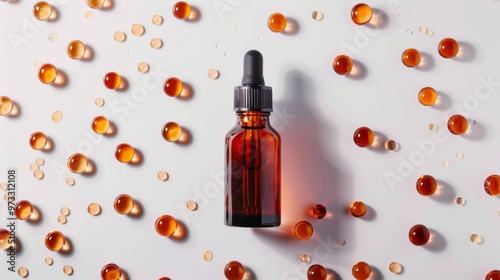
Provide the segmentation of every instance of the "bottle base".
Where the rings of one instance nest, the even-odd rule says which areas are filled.
[[[252,216],[240,214],[233,214],[230,218],[226,218],[225,223],[227,226],[236,227],[259,228],[270,227],[277,227],[281,224],[279,215],[258,215]]]

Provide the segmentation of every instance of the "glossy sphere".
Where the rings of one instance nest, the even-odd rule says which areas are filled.
[[[369,278],[371,274],[371,269],[369,265],[365,262],[359,262],[355,264],[352,269],[352,274],[356,280],[365,280]]]
[[[94,118],[92,122],[92,129],[95,133],[100,134],[106,133],[108,130],[110,126],[109,122],[107,118],[103,116],[98,116]]]
[[[60,251],[63,247],[64,246],[66,241],[64,236],[61,232],[57,231],[53,231],[48,234],[47,235],[45,239],[45,244],[48,249],[52,251]]]
[[[103,79],[104,85],[109,89],[114,90],[119,88],[122,82],[122,79],[120,75],[114,72],[110,72],[106,74],[105,75]]]
[[[187,19],[191,13],[191,8],[189,4],[185,2],[181,1],[175,3],[172,10],[173,15],[178,19],[183,20]]]
[[[94,9],[98,9],[100,8],[104,6],[102,5],[104,5],[106,1],[104,0],[88,0],[86,1],[88,5],[88,6]]]
[[[373,142],[375,138],[374,134],[370,128],[366,127],[359,127],[355,132],[353,136],[354,143],[358,146],[361,147],[366,147],[370,146]]]
[[[109,263],[104,266],[101,271],[101,279],[104,280],[119,280],[121,277],[122,276],[120,268],[115,264],[111,263]]]
[[[500,176],[495,174],[494,174],[487,177],[484,183],[484,188],[486,192],[487,193],[492,196],[496,196],[500,195]]]
[[[313,206],[312,210],[312,214],[314,218],[318,219],[322,219],[326,216],[327,212],[327,210],[325,206],[321,204],[316,204],[318,205]]]
[[[287,25],[287,20],[285,16],[283,14],[279,13],[274,13],[270,15],[268,19],[268,26],[271,31],[276,32],[280,32],[284,31]]]
[[[181,93],[183,89],[183,85],[181,81],[177,78],[175,77],[171,77],[164,82],[164,91],[168,96],[172,97],[176,97]]]
[[[38,2],[34,5],[33,10],[34,17],[39,20],[43,21],[48,20],[52,13],[52,7],[47,2],[41,1],[42,2]]]
[[[30,140],[29,143],[32,148],[36,150],[43,150],[47,143],[47,139],[45,134],[41,132],[35,132],[30,136]]]
[[[366,4],[362,3],[361,3],[354,6],[351,11],[351,18],[355,24],[362,25],[367,23],[371,20],[373,12],[372,11],[371,7]]]
[[[86,169],[88,165],[88,161],[85,155],[84,155],[80,153],[76,153],[72,155],[71,155],[68,160],[67,165],[68,168],[71,172],[79,174],[84,172]]]
[[[6,229],[0,229],[0,250],[3,250],[8,248],[12,245],[8,243],[10,236],[10,231]]]
[[[450,58],[454,57],[458,54],[459,48],[459,44],[452,38],[446,38],[442,40],[441,40],[438,46],[438,51],[440,55],[444,58]]]
[[[310,280],[326,280],[328,275],[328,274],[325,268],[322,266],[318,264],[313,264],[315,265],[310,266],[307,272],[307,279]]]
[[[9,115],[12,111],[14,107],[13,103],[9,97],[5,96],[0,96],[0,116],[5,116]]]
[[[115,158],[119,161],[123,163],[129,163],[133,158],[135,154],[134,148],[128,144],[123,143],[123,144],[118,145],[115,151]]]
[[[461,115],[454,115],[449,118],[448,123],[448,130],[452,133],[456,135],[458,135],[462,134],[466,132],[468,128],[468,123],[466,118]]]
[[[56,67],[51,64],[44,64],[39,68],[38,77],[39,79],[42,83],[47,84],[51,84],[55,81],[58,74],[57,71]]]
[[[78,40],[74,40],[69,43],[67,47],[67,53],[70,58],[75,59],[80,59],[84,56],[85,52],[85,46],[82,42]]]
[[[414,245],[419,246],[426,245],[430,238],[430,233],[428,229],[423,225],[418,224],[412,227],[409,232],[409,239]]]
[[[405,50],[402,55],[402,61],[405,66],[410,67],[414,67],[418,65],[421,61],[421,56],[418,50],[412,48],[408,48],[410,49]]]
[[[166,277],[162,277],[157,280],[172,280],[170,278]]]
[[[180,137],[182,133],[182,129],[177,123],[173,122],[169,122],[165,124],[162,129],[162,135],[164,139],[170,142],[174,142],[178,140]]]
[[[348,56],[344,55],[338,55],[334,60],[332,65],[335,72],[340,75],[346,75],[350,73],[352,71],[353,65],[352,59]]]
[[[313,227],[309,222],[305,221],[301,221],[297,223],[294,228],[294,235],[298,238],[302,240],[306,240],[310,238],[312,236],[313,232]]]
[[[418,99],[421,104],[425,106],[430,106],[434,104],[435,104],[436,101],[438,96],[436,91],[431,87],[425,87],[421,89],[418,96]]]
[[[225,265],[224,273],[225,277],[229,280],[239,280],[243,279],[245,272],[243,265],[240,262],[236,261],[231,261]]]
[[[129,214],[132,210],[134,206],[134,203],[133,198],[126,194],[122,194],[117,197],[116,198],[114,202],[114,208],[117,213],[125,215]]]
[[[22,220],[26,220],[29,219],[33,212],[33,208],[30,202],[25,200],[21,200],[23,201],[19,201],[15,206],[15,215],[18,219]]]
[[[434,177],[433,177],[429,175],[424,175],[419,177],[416,183],[416,188],[419,194],[423,196],[429,196],[435,193],[437,189],[437,183]]]
[[[355,201],[351,203],[349,210],[352,216],[357,217],[361,217],[365,215],[367,210],[366,206],[363,202],[359,201]]]
[[[168,215],[163,215],[159,217],[158,217],[155,223],[155,228],[157,232],[159,235],[169,237],[173,235],[177,228],[177,221],[172,216]]]
[[[500,270],[495,270],[488,272],[488,273],[485,278],[485,280],[500,280]]]

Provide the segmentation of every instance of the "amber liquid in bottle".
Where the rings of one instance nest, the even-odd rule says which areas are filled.
[[[226,136],[226,200],[225,219],[226,225],[244,227],[272,227],[280,225],[280,139],[278,132],[269,124],[270,112],[246,111],[247,112],[237,112],[237,124]]]

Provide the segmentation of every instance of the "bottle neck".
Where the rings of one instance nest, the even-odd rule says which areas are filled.
[[[251,111],[245,111],[243,112],[239,111],[241,112],[236,112],[237,118],[237,124],[242,127],[245,128],[264,128],[269,126],[270,124],[269,120],[270,114],[269,112]]]

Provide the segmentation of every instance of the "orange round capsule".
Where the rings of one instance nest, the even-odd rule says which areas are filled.
[[[313,232],[313,227],[309,222],[305,221],[301,221],[297,223],[294,228],[294,235],[298,238],[302,240],[306,240],[310,238],[312,236]]]
[[[14,108],[14,105],[10,98],[6,96],[0,96],[0,116],[6,116],[10,115]]]
[[[83,173],[87,168],[88,164],[88,160],[86,156],[80,153],[76,153],[71,155],[68,159],[67,166],[70,171],[74,173],[79,174]]]
[[[371,274],[371,269],[369,265],[365,262],[359,262],[355,264],[352,269],[352,274],[356,280],[365,280],[369,278]]]
[[[360,147],[366,147],[370,146],[373,142],[375,138],[374,134],[370,128],[366,127],[360,127],[354,132],[353,139],[355,144]]]
[[[338,55],[334,60],[332,65],[335,72],[340,75],[345,75],[349,74],[352,70],[353,66],[353,62],[351,58],[349,56],[345,55]]]
[[[226,264],[226,265],[224,269],[224,274],[227,280],[239,280],[243,279],[245,272],[245,270],[243,266],[240,262],[236,261],[231,261]]]
[[[9,242],[10,237],[11,239],[10,231],[6,229],[0,229],[0,250],[4,250],[10,248],[11,244]]]
[[[48,249],[52,251],[60,251],[64,246],[66,242],[65,236],[60,232],[58,231],[53,231],[49,233],[48,233],[45,239],[45,244]]]
[[[89,7],[95,9],[99,9],[103,7],[106,1],[107,0],[86,0],[87,3]]]
[[[268,19],[268,26],[271,31],[276,32],[280,32],[284,31],[288,23],[286,18],[283,14],[279,13],[274,13],[270,15]]]
[[[25,200],[20,200],[22,201],[17,202],[15,206],[15,215],[18,219],[22,220],[26,220],[30,218],[33,213],[33,208],[30,202]]]
[[[170,142],[174,142],[178,140],[181,137],[182,133],[182,128],[177,123],[173,122],[168,122],[163,126],[162,131],[162,135],[165,140]]]
[[[48,141],[46,135],[42,132],[33,132],[35,133],[31,134],[29,143],[32,148],[36,150],[43,150],[46,146]]]
[[[451,38],[446,38],[442,40],[441,40],[438,46],[438,51],[440,55],[444,58],[452,58],[456,56],[458,54],[459,50],[459,45],[455,39]]]
[[[183,20],[187,19],[190,16],[191,12],[191,6],[187,3],[183,1],[178,1],[180,2],[175,3],[172,10],[173,15],[178,19]]]
[[[495,174],[494,174],[487,177],[484,183],[484,188],[487,194],[491,195],[492,196],[496,196],[500,195],[500,176]]]
[[[429,196],[435,193],[437,189],[437,183],[433,176],[428,175],[424,175],[419,177],[416,183],[416,187],[419,194],[423,196]]]
[[[307,272],[307,276],[308,280],[326,280],[328,276],[328,274],[326,270],[323,266],[318,264],[313,264],[315,265],[310,266]]]
[[[421,246],[427,244],[430,238],[430,233],[428,229],[428,228],[423,225],[418,224],[412,227],[409,232],[409,238],[410,242],[417,246]]]
[[[326,216],[327,212],[327,211],[326,207],[322,204],[318,204],[314,206],[313,206],[312,210],[312,214],[314,218],[318,219],[322,219]]]
[[[367,208],[365,204],[361,201],[355,201],[351,203],[349,210],[352,216],[357,217],[361,217],[365,215],[367,210]]]
[[[134,157],[135,153],[135,151],[133,147],[128,144],[124,143],[118,145],[115,151],[115,158],[119,161],[123,163],[127,163],[131,162]]]
[[[67,53],[70,58],[78,60],[84,57],[84,56],[86,49],[85,45],[80,41],[78,40],[74,40],[69,43],[67,47]]]
[[[131,196],[130,196],[126,194],[122,194],[118,196],[117,196],[114,202],[114,208],[116,212],[123,215],[127,215],[131,213],[134,206],[134,201]]]
[[[54,83],[56,79],[58,74],[57,70],[55,66],[51,64],[43,64],[39,69],[38,73],[38,77],[41,82],[45,84],[50,84]]]
[[[421,89],[418,96],[418,99],[421,104],[425,106],[429,106],[434,105],[437,100],[437,96],[438,98],[437,92],[431,87],[425,87]]]
[[[106,74],[105,75],[103,79],[104,84],[107,88],[111,90],[115,90],[119,88],[121,86],[122,80],[121,76],[118,74],[114,72],[110,72]]]
[[[157,232],[159,235],[168,237],[172,236],[175,232],[177,228],[177,222],[174,217],[173,217],[169,215],[163,215],[159,217],[158,217],[155,223],[155,228]]]
[[[122,275],[121,270],[116,264],[110,263],[104,266],[101,271],[101,279],[104,280],[117,280],[121,279]]]
[[[168,78],[164,83],[164,88],[163,86],[164,91],[168,96],[172,97],[176,97],[181,93],[183,89],[183,86],[182,81],[175,77],[170,77],[172,78]]]
[[[52,9],[51,5],[44,1],[40,1],[35,4],[33,8],[33,14],[36,19],[43,21],[49,19],[52,13]]]
[[[91,126],[93,131],[98,134],[103,134],[107,132],[109,130],[110,124],[107,118],[103,116],[98,116],[93,119],[92,124]]]
[[[485,278],[485,280],[500,280],[500,270],[493,270],[489,272],[488,273]]]
[[[170,278],[166,277],[162,277],[157,280],[172,280]]]
[[[362,3],[361,3],[354,6],[351,11],[351,18],[354,23],[359,25],[363,25],[367,23],[371,20],[373,12],[370,6],[366,4]]]
[[[409,48],[404,51],[402,55],[402,61],[405,66],[410,67],[414,67],[419,65],[421,61],[421,56],[419,51],[413,48]]]
[[[466,118],[461,115],[454,115],[449,118],[447,126],[448,126],[448,130],[453,134],[458,135],[462,134],[466,132],[468,128],[468,123]]]

